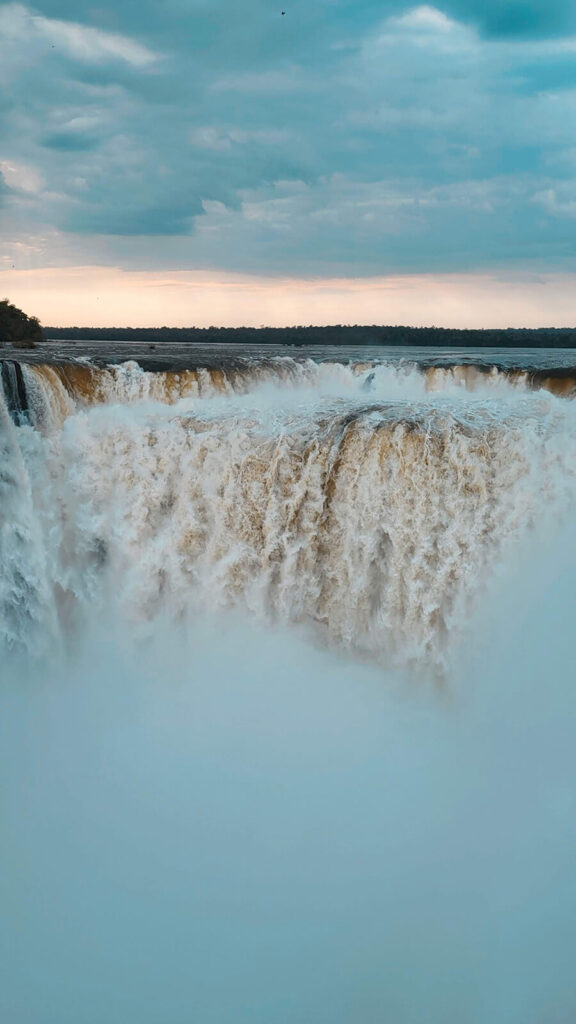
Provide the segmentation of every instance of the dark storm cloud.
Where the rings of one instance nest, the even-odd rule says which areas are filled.
[[[544,3],[540,0],[488,0],[481,3],[474,0],[451,0],[445,7],[453,15],[480,25],[485,32],[493,35],[534,37],[549,36],[557,36],[576,30],[576,10],[571,0],[556,0],[550,3]]]
[[[99,144],[96,138],[85,135],[79,132],[54,132],[41,139],[41,144],[48,148],[69,152],[79,152],[93,149]]]
[[[460,269],[527,261],[563,267],[575,257],[576,195],[576,25],[568,4],[483,4],[452,0],[438,7],[351,0],[295,0],[284,9],[268,0],[239,3],[199,0],[103,4],[80,13],[77,4],[54,0],[34,9],[15,4],[0,6],[0,83],[5,104],[0,126],[0,167],[9,186],[12,220],[33,234],[38,221],[67,234],[76,258],[118,261],[128,266],[210,266],[266,272],[309,273]]]

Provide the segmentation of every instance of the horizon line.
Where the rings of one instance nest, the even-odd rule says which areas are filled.
[[[43,331],[78,331],[82,330],[103,332],[110,331],[165,331],[169,332],[198,331],[206,332],[215,331],[249,331],[253,332],[270,331],[280,332],[285,331],[350,330],[406,330],[422,332],[431,331],[440,331],[453,333],[488,332],[492,333],[513,332],[523,332],[536,333],[544,331],[559,333],[576,330],[576,324],[572,325],[556,326],[543,324],[539,326],[467,327],[448,326],[434,324],[424,325],[404,323],[343,324],[329,323],[328,324],[272,325],[262,324],[258,326],[246,324],[232,325],[215,325],[203,326],[192,324],[176,326],[163,325],[159,326],[153,325],[144,326],[116,325],[104,326],[83,324],[63,325],[40,325]]]

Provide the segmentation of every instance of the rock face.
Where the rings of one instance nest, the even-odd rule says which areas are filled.
[[[17,347],[32,347],[38,342],[44,339],[43,331],[37,318],[29,316],[5,299],[0,301],[0,345],[5,344]]]

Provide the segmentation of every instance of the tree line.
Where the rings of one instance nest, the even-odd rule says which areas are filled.
[[[576,328],[544,328],[466,329],[432,327],[333,325],[327,326],[268,327],[192,327],[182,328],[166,327],[134,328],[46,327],[43,332],[48,339],[59,340],[153,342],[157,343],[182,342],[209,344],[265,345],[270,344],[304,346],[317,345],[360,346],[383,345],[387,346],[476,347],[576,348]]]
[[[27,315],[8,300],[0,300],[0,344],[29,347],[44,340],[112,341],[162,343],[184,343],[249,345],[336,346],[390,346],[431,347],[576,348],[576,328],[545,328],[467,329],[445,328],[433,326],[424,327],[364,325],[297,326],[293,327],[170,327],[131,328],[123,327],[42,327],[36,317]]]

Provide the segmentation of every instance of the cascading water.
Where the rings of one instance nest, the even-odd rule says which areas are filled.
[[[422,367],[412,363],[396,366],[374,362],[316,362],[311,359],[297,361],[290,357],[280,357],[262,362],[231,367],[187,369],[169,372],[148,372],[133,361],[107,367],[94,366],[85,360],[61,365],[22,365],[3,362],[2,374],[8,406],[20,413],[25,409],[38,428],[53,428],[77,410],[99,404],[131,404],[147,400],[173,404],[184,398],[208,398],[224,395],[246,394],[258,386],[269,384],[285,389],[312,387],[320,394],[358,394],[359,390],[375,397],[391,398],[422,397],[429,392],[458,394],[464,391],[501,392],[505,395],[513,389],[543,389],[561,397],[571,397],[576,389],[576,381],[571,372],[550,374],[542,371],[506,370],[486,366],[464,365]]]
[[[152,373],[133,363],[101,368],[86,364],[8,366],[0,395],[0,661],[3,671],[0,764],[5,783],[6,841],[0,854],[0,886],[11,934],[1,954],[0,1018],[8,1024],[191,1024],[303,1024],[565,1024],[576,1008],[571,951],[576,941],[574,691],[571,644],[575,553],[571,529],[576,497],[576,411],[568,378],[458,366],[446,368],[278,359],[255,365]],[[448,680],[451,705],[433,688],[409,685],[415,679]]]
[[[6,529],[29,529],[22,502],[33,508],[50,596],[62,629],[72,620],[76,627],[110,602],[112,580],[116,610],[136,632],[159,614],[190,623],[201,611],[240,607],[261,621],[305,624],[323,640],[377,659],[384,665],[445,671],[448,654],[466,630],[474,601],[508,547],[552,508],[562,518],[576,490],[576,429],[572,405],[496,372],[485,374],[471,368],[420,373],[416,367],[298,363],[288,359],[249,369],[148,374],[133,363],[102,370],[86,365],[23,367],[19,377],[20,411],[36,426],[12,426],[6,457],[18,496],[5,506]],[[26,597],[12,584],[13,607],[5,606],[1,637],[8,648],[15,643],[13,622],[32,615]],[[32,604],[39,601],[37,585],[30,590]]]

